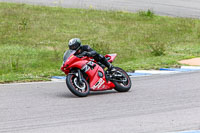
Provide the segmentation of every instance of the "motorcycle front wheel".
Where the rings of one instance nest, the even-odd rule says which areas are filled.
[[[88,83],[84,78],[82,82],[83,83],[80,83],[77,76],[73,74],[69,74],[68,76],[67,74],[66,81],[67,86],[71,92],[75,95],[79,97],[85,97],[89,94],[90,90],[90,88]]]
[[[114,83],[115,87],[114,89],[119,92],[126,92],[130,90],[131,86],[132,85],[131,80],[127,73],[122,69],[118,67],[115,67],[116,71],[116,73],[118,73],[122,74],[122,78],[121,76],[119,80],[118,78],[119,81],[111,81]],[[121,82],[122,81],[124,82]]]

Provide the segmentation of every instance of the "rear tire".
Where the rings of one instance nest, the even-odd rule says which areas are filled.
[[[83,78],[83,84],[80,84],[78,80],[78,77],[77,76],[73,74],[69,74],[68,76],[67,74],[66,80],[66,84],[70,91],[75,95],[79,97],[85,97],[89,94],[90,90],[90,88],[87,81]]]
[[[113,81],[115,80],[111,81],[114,83],[115,87],[114,89],[119,92],[126,92],[130,90],[131,86],[132,85],[131,80],[127,73],[122,69],[118,67],[115,67],[116,70],[121,72],[123,75],[125,80],[126,78],[127,80],[128,81],[121,83],[122,82]]]

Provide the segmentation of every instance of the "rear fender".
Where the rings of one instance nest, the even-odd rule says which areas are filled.
[[[105,55],[105,56],[109,63],[110,61],[112,63],[116,57],[118,55],[116,54],[109,54]]]

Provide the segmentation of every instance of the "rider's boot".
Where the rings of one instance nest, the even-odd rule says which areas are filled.
[[[108,69],[106,70],[109,71],[113,71],[114,70],[114,66],[109,62],[107,61],[105,64]]]
[[[104,56],[100,55],[99,54],[100,62],[108,68],[107,72],[108,71],[112,71],[114,67],[113,66],[109,61],[108,63],[108,61]]]

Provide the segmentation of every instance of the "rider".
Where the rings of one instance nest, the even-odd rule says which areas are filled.
[[[74,50],[76,50],[77,51],[75,55],[85,54],[84,55],[84,56],[93,57],[95,61],[99,62],[106,66],[109,69],[107,70],[112,70],[113,66],[110,62],[108,62],[106,58],[102,55],[98,53],[87,45],[83,45],[81,44],[81,40],[78,38],[72,38],[69,42],[68,47],[69,45],[69,49]]]

